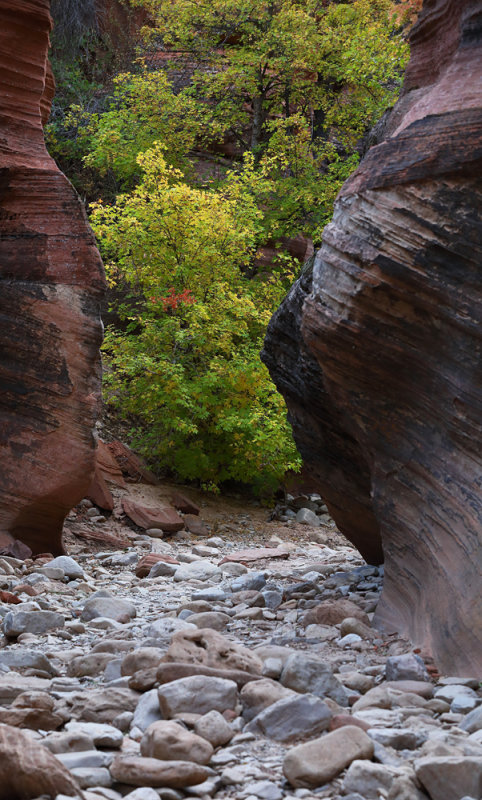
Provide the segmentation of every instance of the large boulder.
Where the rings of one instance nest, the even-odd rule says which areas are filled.
[[[383,630],[407,635],[449,674],[477,674],[482,660],[482,613],[480,549],[482,506],[481,480],[481,355],[480,324],[482,231],[477,209],[481,207],[482,61],[480,57],[480,3],[473,0],[427,0],[411,36],[412,53],[400,99],[386,123],[383,141],[372,148],[338,195],[332,222],[325,229],[321,249],[272,320],[263,355],[280,390],[286,397],[297,444],[339,528],[372,564],[385,559],[385,584],[374,622]]]
[[[48,0],[25,0],[21,3],[3,2],[0,11],[0,116],[3,124],[0,144],[0,379],[2,390],[0,403],[0,549],[19,539],[35,553],[48,551],[56,555],[62,553],[61,536],[63,521],[70,509],[86,494],[93,473],[95,456],[94,426],[100,403],[100,368],[99,347],[102,336],[100,305],[104,290],[103,266],[79,196],[46,151],[42,126],[54,90],[47,60],[51,23]]]

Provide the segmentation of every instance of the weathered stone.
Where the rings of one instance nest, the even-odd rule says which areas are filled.
[[[96,676],[101,674],[109,663],[115,658],[112,653],[104,653],[89,653],[72,659],[68,665],[67,672],[69,676],[79,677],[92,676]]]
[[[462,798],[466,795],[472,798],[482,797],[482,757],[470,757],[444,756],[442,757],[429,757],[421,759],[415,762],[415,772],[418,779],[432,800],[454,800],[454,798]]]
[[[307,692],[320,697],[330,697],[342,706],[348,706],[348,695],[345,689],[334,676],[331,668],[327,663],[303,653],[294,653],[287,659],[280,677],[280,681],[284,686],[299,692]]]
[[[110,768],[111,775],[118,782],[130,785],[138,786],[182,788],[200,783],[208,777],[208,770],[201,765],[185,761],[164,761],[154,758],[146,758],[135,756],[120,756],[114,760]]]
[[[285,559],[289,558],[289,551],[284,548],[253,548],[231,553],[223,557],[219,563],[222,564],[232,562],[245,564],[259,560],[272,559]]]
[[[197,515],[200,513],[200,508],[185,495],[178,491],[174,491],[171,495],[171,502],[173,506],[184,514]]]
[[[212,745],[205,739],[188,731],[180,724],[166,720],[153,723],[148,727],[143,736],[140,744],[141,756],[150,757],[168,761],[173,760],[184,760],[202,764],[208,764],[214,751]]]
[[[331,780],[356,759],[369,759],[373,756],[374,746],[370,738],[356,726],[345,726],[326,735],[291,749],[285,757],[283,764],[283,771],[288,781],[295,787],[315,788]]]
[[[482,705],[481,705],[472,711],[468,713],[460,723],[460,728],[470,734],[482,729]]]
[[[184,581],[197,580],[204,581],[211,580],[214,578],[220,578],[222,574],[220,569],[206,559],[202,559],[189,563],[184,563],[179,566],[174,574],[174,581]]]
[[[199,736],[205,739],[215,748],[227,744],[232,738],[234,734],[234,730],[228,723],[219,711],[212,710],[199,718],[194,725],[194,732]]]
[[[184,529],[184,522],[174,509],[168,506],[149,507],[135,501],[126,496],[122,497],[122,508],[125,513],[135,524],[144,529],[155,528],[159,528],[166,532],[175,532]]]
[[[52,753],[21,730],[4,724],[0,724],[0,800],[29,800],[43,794],[55,796],[62,793],[70,797],[80,795],[79,785],[68,771]]]
[[[240,693],[240,698],[243,708],[242,714],[244,719],[248,722],[258,715],[263,710],[274,703],[283,698],[291,697],[294,694],[292,690],[283,686],[277,681],[266,678],[248,683],[242,689]]]
[[[195,625],[199,628],[209,628],[219,632],[225,629],[231,618],[226,614],[219,612],[209,611],[211,612],[204,612],[196,614],[191,614],[188,619],[190,623]]]
[[[109,596],[100,596],[96,597],[92,597],[85,602],[80,619],[83,621],[88,621],[103,617],[114,620],[118,622],[126,622],[135,617],[137,612],[134,604],[126,600],[117,597]]]
[[[142,647],[124,656],[121,666],[121,673],[123,676],[128,675],[132,675],[138,671],[153,668],[157,668],[164,654],[161,649],[152,647]]]
[[[404,654],[387,658],[385,676],[387,681],[411,680],[414,681],[428,681],[429,677],[423,661],[420,657],[412,653]]]
[[[52,96],[48,79],[47,60],[51,23],[48,0],[29,0],[20,6],[3,4],[0,17],[2,64],[2,137],[0,145],[2,236],[0,263],[0,338],[2,397],[0,411],[2,483],[0,494],[0,549],[14,547],[18,539],[34,553],[49,551],[56,555],[62,552],[61,537],[64,517],[86,492],[94,469],[95,449],[93,430],[100,403],[100,372],[99,347],[102,336],[100,305],[105,288],[101,261],[79,197],[46,150],[42,126],[42,105],[45,111]]]
[[[268,330],[264,358],[287,402],[296,440],[307,467],[338,527],[372,564],[385,560],[384,588],[374,616],[374,626],[403,635],[433,657],[437,666],[450,674],[477,675],[482,661],[480,574],[480,520],[482,497],[478,490],[481,460],[479,385],[480,352],[476,333],[480,298],[479,267],[482,243],[479,224],[474,227],[474,210],[480,206],[482,71],[478,4],[470,0],[426,2],[411,35],[412,51],[400,99],[386,122],[383,142],[371,148],[337,197],[332,223],[324,229],[322,246],[315,258],[311,277],[307,268],[273,319]]]
[[[195,663],[170,662],[168,663],[161,663],[158,667],[156,673],[157,682],[160,684],[168,683],[181,677],[188,677],[198,675],[221,678],[234,681],[240,689],[250,682],[256,682],[261,676],[243,671],[232,669],[221,669],[210,667]]]
[[[169,719],[183,712],[191,712],[201,714],[214,710],[222,711],[235,708],[238,696],[237,685],[232,681],[220,678],[201,676],[182,678],[160,686],[158,690],[159,705],[164,718]]]
[[[96,747],[107,748],[111,748],[115,749],[121,747],[123,740],[123,736],[120,730],[111,725],[91,722],[77,722],[73,721],[66,724],[65,728],[68,733],[73,735],[84,736],[91,738]]]
[[[380,764],[376,764],[363,760],[355,760],[350,766],[343,781],[343,790],[345,794],[352,792],[359,792],[364,799],[369,800],[379,800],[381,789],[386,795],[390,790],[395,778],[400,775],[400,771],[392,767]]]
[[[85,692],[76,692],[69,700],[69,705],[72,717],[78,720],[84,720],[89,722],[104,723],[110,724],[118,714],[120,709],[124,711],[135,711],[139,698],[137,693],[125,688],[107,687],[105,688],[91,688]]]
[[[143,556],[137,563],[135,570],[136,577],[143,578],[147,576],[154,577],[155,575],[150,575],[152,568],[159,563],[169,565],[179,565],[179,561],[175,558],[167,554],[155,553],[150,553],[150,554]],[[166,573],[159,573],[169,575],[174,574],[175,570],[170,570]]]
[[[285,697],[270,705],[253,718],[246,727],[247,731],[263,735],[276,741],[287,742],[303,737],[313,736],[320,733],[329,727],[332,714],[328,705],[315,695],[293,693],[289,696]]]
[[[169,649],[164,660],[188,663],[196,663],[219,669],[231,669],[261,675],[262,662],[254,653],[247,648],[235,644],[214,630],[207,628],[181,631],[173,635]]]
[[[369,627],[370,622],[367,614],[354,603],[346,599],[342,598],[332,601],[324,601],[315,606],[307,611],[303,618],[302,623],[305,627],[312,624],[335,625],[341,623],[347,618],[356,618]]]
[[[39,610],[41,611],[12,611],[7,613],[3,620],[3,631],[6,637],[10,638],[14,638],[23,633],[43,634],[64,627],[65,619],[63,615],[57,612]]]
[[[82,567],[71,557],[63,555],[56,558],[48,562],[47,566],[50,568],[60,568],[67,577],[72,580],[84,578],[84,573]]]

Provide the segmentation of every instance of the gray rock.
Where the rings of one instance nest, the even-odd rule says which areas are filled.
[[[5,666],[13,670],[26,668],[40,670],[54,676],[58,674],[56,670],[47,657],[40,652],[35,650],[17,649],[11,649],[0,651],[0,666]]]
[[[76,579],[80,579],[84,577],[84,572],[81,566],[72,558],[66,555],[62,555],[55,558],[46,565],[50,568],[60,568],[68,578],[72,580]]]
[[[165,718],[170,719],[179,713],[186,712],[204,714],[212,710],[223,712],[227,709],[235,709],[238,697],[237,684],[232,681],[215,677],[210,677],[199,675],[179,679],[160,686],[158,690],[159,706]]]
[[[287,660],[282,671],[280,681],[284,686],[298,692],[314,694],[319,697],[329,697],[341,705],[348,706],[348,695],[345,689],[334,676],[331,667],[323,661],[301,652],[291,654]]]
[[[421,731],[416,731],[406,728],[373,728],[368,730],[368,735],[376,742],[378,742],[385,747],[390,747],[396,750],[412,750],[421,747],[427,738],[427,734]]]
[[[451,704],[454,699],[463,695],[477,700],[477,694],[470,687],[462,685],[452,684],[451,685],[443,686],[437,688],[434,693],[435,698]]]
[[[174,633],[184,630],[196,630],[196,626],[182,619],[169,617],[165,617],[157,620],[148,625],[144,632],[149,639],[155,640],[157,646],[162,647],[168,646]]]
[[[112,762],[114,756],[110,753],[104,752],[94,749],[95,750],[72,752],[74,753],[60,753],[56,754],[57,758],[70,770],[81,768],[90,768],[94,769],[98,767],[108,767]]]
[[[313,736],[320,733],[328,728],[332,717],[331,709],[318,697],[309,694],[295,695],[288,697],[282,698],[262,711],[245,726],[245,730],[256,734],[260,734],[279,742],[288,742],[301,737]]]
[[[65,623],[65,617],[57,612],[40,610],[42,611],[11,611],[4,617],[3,624],[3,629],[4,635],[8,638],[14,638],[18,636],[22,633],[44,634],[50,631],[63,628]]]
[[[147,787],[140,787],[129,793],[129,794],[124,796],[124,800],[159,800],[160,796],[158,792],[151,788]]]
[[[160,561],[152,566],[147,578],[168,577],[172,577],[178,568],[178,565],[174,564],[167,563]]]
[[[228,596],[226,590],[220,587],[216,586],[203,589],[193,592],[192,596],[192,600],[198,601],[217,602],[221,602],[225,601]]]
[[[198,580],[203,581],[212,580],[216,578],[221,579],[222,575],[222,571],[216,566],[209,561],[204,559],[200,559],[189,563],[184,563],[179,566],[174,574],[174,581],[183,581]]]
[[[130,729],[137,728],[144,732],[151,724],[164,718],[159,706],[159,702],[158,698],[157,689],[152,689],[142,695],[135,710]]]
[[[407,680],[426,681],[430,679],[422,659],[418,656],[412,653],[405,653],[407,654],[389,657],[386,662],[386,671],[385,676],[387,681]]]
[[[432,800],[453,800],[461,798],[465,795],[476,798],[482,797],[482,757],[441,756],[443,757],[428,757],[417,760],[414,765],[416,776]]]
[[[479,697],[473,697],[466,694],[460,694],[453,698],[450,708],[451,713],[457,713],[466,714],[470,712],[477,707],[480,703]]]
[[[127,622],[136,616],[136,607],[130,602],[120,598],[111,596],[92,596],[85,603],[80,617],[82,621],[88,621],[103,617],[123,623]]]
[[[459,723],[459,727],[463,730],[470,734],[480,730],[482,730],[482,704],[472,711],[465,716],[463,720]]]
[[[289,750],[285,757],[283,765],[283,771],[287,779],[294,787],[305,788],[312,788],[319,787],[333,779],[356,759],[370,759],[373,755],[373,742],[360,728],[348,725]]]
[[[260,781],[256,781],[245,784],[243,791],[243,797],[250,796],[255,797],[259,800],[282,800],[284,795],[280,788],[273,782],[266,780],[262,780]]]
[[[258,572],[250,571],[247,573],[240,576],[233,581],[230,586],[231,591],[234,593],[247,590],[253,590],[260,591],[266,584],[266,577],[264,572]]]
[[[80,767],[71,770],[72,775],[76,778],[81,788],[86,789],[96,787],[110,787],[113,783],[110,773],[108,769],[100,767],[95,768],[89,767]]]
[[[283,600],[283,592],[276,590],[266,590],[262,592],[262,594],[265,600],[265,607],[271,610],[276,610],[281,604]]]
[[[386,793],[388,793],[395,779],[402,774],[401,770],[365,760],[355,760],[350,765],[343,781],[343,791],[346,795],[351,792],[358,792],[366,800],[379,800],[382,790]]]
[[[315,513],[311,510],[307,508],[300,508],[295,517],[296,523],[306,525],[312,527],[320,527],[320,521]]]
[[[106,724],[87,722],[81,722],[71,721],[66,724],[65,729],[72,734],[83,735],[92,739],[96,747],[116,749],[122,747],[123,735],[121,731],[112,725]]]
[[[53,567],[49,564],[38,568],[37,572],[45,576],[50,580],[63,581],[66,576],[64,572],[61,568],[57,567]]]

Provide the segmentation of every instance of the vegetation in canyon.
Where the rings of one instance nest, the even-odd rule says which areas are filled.
[[[131,424],[133,440],[156,468],[213,488],[232,478],[262,489],[274,485],[298,462],[283,403],[258,356],[267,323],[301,267],[294,241],[319,243],[338,191],[368,145],[370,128],[396,100],[408,54],[405,32],[418,3],[386,0],[352,0],[340,3],[317,0],[213,0],[209,4],[187,0],[132,0],[118,4],[54,2],[53,66],[59,88],[46,134],[50,151],[87,203],[110,283],[110,320],[104,343],[106,400]]]

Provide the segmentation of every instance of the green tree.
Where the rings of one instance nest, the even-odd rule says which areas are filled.
[[[105,347],[108,363],[107,387],[109,399],[126,416],[132,415],[138,422],[135,432],[136,443],[160,466],[185,479],[198,479],[211,487],[231,478],[264,487],[276,484],[288,468],[296,466],[298,460],[285,417],[285,407],[258,356],[264,332],[271,313],[279,303],[292,275],[285,275],[286,280],[249,280],[244,272],[255,251],[262,216],[246,186],[250,174],[255,185],[261,181],[249,161],[242,178],[234,175],[221,192],[200,190],[184,183],[182,173],[166,165],[161,146],[155,146],[138,158],[144,176],[133,192],[119,196],[115,205],[95,204],[91,218],[103,252],[110,281],[129,285],[132,292],[118,311],[127,325],[126,332],[108,330]]]

